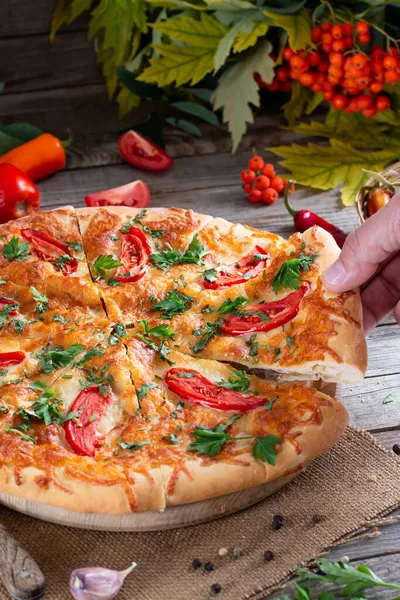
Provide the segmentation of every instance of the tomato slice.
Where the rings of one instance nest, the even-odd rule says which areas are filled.
[[[147,239],[143,232],[139,229],[132,226],[127,234],[123,234],[122,238],[120,256],[120,261],[124,264],[116,269],[115,278],[120,282],[133,282],[138,280],[143,277],[149,266],[150,261],[149,257],[151,253],[151,249]]]
[[[254,278],[267,266],[268,258],[259,259],[256,255],[265,255],[266,251],[258,245],[253,250],[234,265],[232,270],[224,270],[224,268],[219,268],[217,275],[217,280],[213,282],[208,282],[203,279],[203,286],[207,289],[216,289],[233,286],[247,281]]]
[[[309,283],[304,283],[300,289],[290,294],[283,299],[267,303],[262,303],[246,307],[243,312],[254,313],[247,315],[241,316],[233,314],[228,315],[224,320],[221,326],[222,333],[233,336],[238,336],[256,332],[267,332],[283,325],[290,321],[298,314],[301,300],[309,289]],[[269,320],[265,320],[253,312],[260,312],[266,315]]]
[[[197,371],[190,369],[175,367],[168,370],[164,376],[164,380],[170,390],[176,394],[185,401],[206,406],[213,409],[242,412],[248,411],[264,405],[269,399],[249,394],[243,394],[219,385],[205,377]],[[189,378],[188,374],[193,374]]]
[[[172,166],[174,161],[165,151],[154,143],[149,139],[134,130],[129,130],[120,137],[118,146],[121,157],[127,162],[140,169],[152,171],[160,171],[165,170]]]
[[[65,435],[67,441],[75,453],[82,456],[88,456],[93,457],[95,453],[100,447],[96,429],[98,423],[112,400],[111,394],[106,397],[101,394],[97,385],[93,385],[83,390],[77,397],[70,409],[70,412],[79,412],[78,421],[68,420],[65,426]]]
[[[68,246],[44,232],[39,230],[29,229],[22,229],[21,234],[25,239],[31,242],[38,257],[45,261],[54,262],[59,257],[65,255],[69,256],[70,260],[59,265],[55,264],[55,268],[62,271],[63,275],[69,275],[76,271],[78,267],[78,261],[72,255]]]
[[[8,313],[11,316],[15,316],[21,314],[17,303],[13,300],[9,298],[4,297],[0,297],[0,310],[2,310],[5,305],[16,305],[17,308],[16,308]]]
[[[150,189],[143,181],[137,180],[122,186],[98,192],[85,196],[86,205],[90,207],[107,206],[125,206],[141,208],[148,206],[150,199]]]
[[[3,367],[2,368],[11,366],[19,364],[25,359],[25,352],[16,351],[12,352],[0,353],[0,367]]]

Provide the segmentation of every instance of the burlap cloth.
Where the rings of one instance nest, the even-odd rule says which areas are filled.
[[[68,587],[69,574],[74,568],[86,566],[104,566],[120,569],[126,568],[133,559],[139,565],[128,578],[118,596],[118,600],[205,600],[215,596],[211,591],[211,584],[218,583],[223,587],[218,596],[221,600],[261,599],[288,577],[291,565],[303,563],[317,556],[325,549],[344,536],[362,527],[367,521],[387,513],[400,506],[400,460],[377,444],[370,434],[349,427],[343,437],[326,455],[318,459],[286,488],[251,508],[210,523],[162,532],[138,533],[115,533],[86,531],[58,526],[27,517],[5,508],[0,509],[2,523],[35,557],[45,574],[48,584],[46,600],[71,600]],[[191,565],[194,558],[214,563],[215,571],[194,570]],[[277,514],[284,516],[284,525],[278,532],[271,527],[272,517]],[[274,557],[269,563],[264,561],[265,550],[273,551]],[[218,557],[218,551],[222,546],[230,550],[227,557]],[[242,555],[236,558],[232,555],[234,547],[241,547]],[[4,591],[0,591],[0,599],[10,599]]]

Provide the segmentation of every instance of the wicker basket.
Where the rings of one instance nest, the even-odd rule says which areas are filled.
[[[390,188],[394,193],[400,190],[400,162],[395,162],[386,167],[381,173],[371,176],[364,186],[359,189],[356,198],[356,207],[361,223],[363,223],[369,218],[368,207],[367,205],[369,192],[377,186]]]

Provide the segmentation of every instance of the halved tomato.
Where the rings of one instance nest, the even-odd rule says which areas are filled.
[[[129,130],[120,137],[118,146],[121,157],[127,162],[140,169],[152,171],[160,171],[168,169],[174,162],[171,156],[160,147],[144,136],[133,130]]]
[[[130,183],[111,189],[98,192],[85,196],[86,205],[90,207],[107,206],[124,206],[140,208],[148,206],[151,197],[149,188],[142,180],[137,180]]]

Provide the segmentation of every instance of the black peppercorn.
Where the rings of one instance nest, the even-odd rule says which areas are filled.
[[[272,526],[273,530],[279,530],[284,524],[284,517],[280,515],[274,515],[272,519]]]
[[[396,455],[400,455],[400,444],[394,444],[393,447],[393,451]]]
[[[208,562],[204,565],[204,569],[206,572],[210,572],[215,570],[215,567],[213,563],[212,562]]]
[[[218,583],[214,583],[216,584],[212,584],[211,587],[212,592],[216,594],[220,593],[221,589],[222,591],[222,586]]]
[[[192,566],[194,569],[198,569],[202,566],[202,562],[198,559],[197,558],[192,561]]]
[[[265,551],[264,554],[264,561],[269,562],[274,559],[274,555],[272,551]]]

